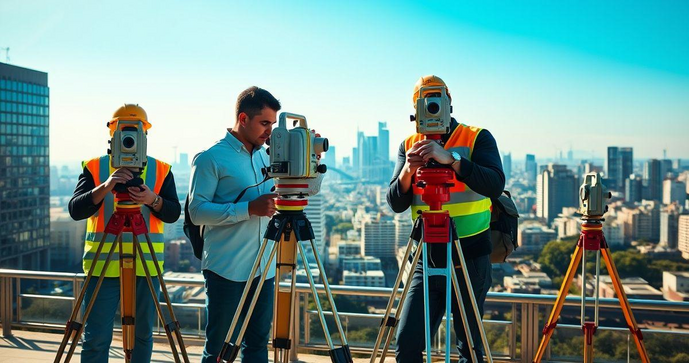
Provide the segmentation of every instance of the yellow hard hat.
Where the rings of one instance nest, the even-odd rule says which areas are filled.
[[[152,125],[148,121],[146,111],[141,107],[137,104],[124,104],[115,111],[111,120],[107,124],[110,130],[111,137],[114,134],[117,123],[120,120],[140,120],[143,124],[144,131],[147,131]]]
[[[451,97],[449,89],[445,83],[440,77],[433,75],[427,75],[420,78],[415,84],[412,99],[412,103],[416,108],[416,102],[417,98],[423,97],[424,95],[419,94],[420,88],[423,87],[436,86],[440,86],[444,87],[448,96],[451,101]]]

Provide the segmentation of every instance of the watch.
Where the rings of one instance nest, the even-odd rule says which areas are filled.
[[[159,203],[160,203],[160,199],[161,199],[159,195],[156,195],[156,197],[152,203],[151,203],[150,207],[155,208],[156,208]]]
[[[450,165],[452,168],[456,162],[457,163],[461,162],[461,157],[457,152],[453,151],[450,153],[454,160]]]

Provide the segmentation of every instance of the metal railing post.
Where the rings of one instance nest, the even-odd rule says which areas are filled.
[[[4,338],[12,337],[12,332],[11,328],[12,320],[12,277],[1,276],[0,279],[0,318],[2,321],[2,334]]]

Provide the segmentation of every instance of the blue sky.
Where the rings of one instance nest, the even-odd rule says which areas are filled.
[[[500,149],[520,160],[526,152],[545,159],[571,147],[578,155],[603,157],[607,146],[634,146],[636,158],[661,157],[665,148],[670,158],[689,157],[689,3],[678,1],[558,1],[486,2],[479,5],[456,2],[338,2],[116,1],[0,1],[0,47],[10,47],[11,63],[48,72],[51,91],[51,163],[73,162],[103,153],[107,145],[104,123],[122,102],[136,102],[145,107],[153,124],[149,139],[149,153],[172,162],[174,145],[181,152],[195,154],[223,136],[224,129],[234,124],[233,108],[237,93],[253,84],[267,89],[282,101],[283,110],[306,115],[311,125],[337,146],[339,159],[351,153],[357,127],[369,135],[376,133],[377,121],[388,121],[392,151],[414,129],[407,116],[412,113],[411,90],[419,76],[434,73],[447,81],[453,95],[454,117],[465,123],[485,127],[495,135]]]

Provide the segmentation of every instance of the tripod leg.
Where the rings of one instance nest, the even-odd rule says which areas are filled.
[[[120,287],[120,308],[122,331],[122,338],[123,348],[125,355],[125,361],[129,363],[134,348],[135,340],[135,322],[136,300],[136,251],[129,252],[125,253],[123,250],[122,235],[120,235],[117,242],[119,247]]]
[[[411,237],[407,244],[407,246],[400,270],[396,278],[393,288],[391,296],[387,304],[384,316],[381,322],[381,329],[376,339],[370,361],[370,363],[374,363],[378,353],[379,347],[388,328],[391,328],[392,324],[396,324],[396,318],[393,318],[392,322],[388,323],[394,303],[396,299],[396,293],[399,288],[402,281],[403,275],[407,265],[406,263],[410,255],[413,245],[413,240]]]
[[[409,271],[398,306],[396,310],[394,320],[388,330],[381,356],[380,363],[385,362],[388,350],[397,329],[398,323],[397,317],[401,315],[410,287],[412,283],[416,267],[419,262],[421,256],[422,250],[421,244],[417,244],[412,263],[409,267]],[[391,299],[394,299],[396,290],[394,290]],[[403,274],[401,270],[399,274]]]
[[[273,338],[274,362],[280,362],[286,358],[287,354],[291,348],[291,335],[293,319],[293,308],[295,303],[297,254],[297,246],[298,242],[295,233],[284,233],[280,235],[280,241],[277,243],[276,284],[274,293]],[[284,276],[290,274],[290,283],[289,287],[281,287],[280,282]]]
[[[75,340],[71,344],[66,357],[66,362],[69,362],[75,351],[77,344],[76,344],[83,331],[86,322],[95,303],[100,288],[105,277],[105,273],[111,261],[112,256],[117,245],[115,241],[111,245],[109,252],[98,279],[89,303],[86,308],[82,321],[83,323],[79,324],[74,335]],[[98,260],[94,260],[90,270],[94,270]],[[105,233],[102,240],[105,240],[106,235]],[[120,237],[121,233],[116,237],[116,239]],[[86,291],[86,285],[82,291]],[[57,356],[55,362],[59,361]]]
[[[425,336],[425,340],[426,362],[432,362],[431,357],[432,348],[431,341],[431,337],[432,335],[430,322],[429,289],[428,285],[429,281],[428,276],[429,278],[428,250],[427,245],[423,240],[420,242],[422,247],[423,275],[423,286],[424,308],[424,320]]]
[[[226,337],[225,342],[219,356],[218,362],[231,362],[237,357],[243,336],[247,327],[254,308],[267,275],[266,270],[261,276],[257,288],[251,301],[244,321],[236,338],[235,343],[231,343],[232,336],[245,302],[250,290],[254,275],[255,275],[268,242],[265,237],[251,272],[249,276],[241,298]],[[273,246],[266,265],[270,266],[276,254],[277,248],[277,241]]]
[[[556,301],[546,324],[543,329],[543,336],[536,354],[532,362],[540,362],[544,356],[546,348],[553,333],[562,309],[570,287],[576,273],[576,270],[581,260],[583,252],[583,248],[578,242],[573,254],[564,280],[558,293]]]
[[[165,323],[165,319],[158,299],[158,295],[152,285],[150,272],[146,263],[141,245],[135,235],[134,238],[138,247],[144,271],[146,272],[147,278],[152,295],[157,307],[161,321],[164,325],[167,334],[171,337],[173,330],[184,362],[189,363],[188,356],[181,332],[181,328],[173,309],[163,277],[150,236],[146,233],[144,234],[152,261],[157,274],[158,280],[169,315],[171,322]],[[173,347],[175,343],[169,339],[173,351],[173,355],[177,356],[177,352]]]
[[[65,332],[63,338],[56,354],[55,363],[59,362],[70,339],[74,338],[76,342],[78,338],[77,332],[81,327],[82,323],[77,322],[78,315],[79,315],[85,294],[86,288],[94,274],[97,262],[101,254],[107,234],[104,233],[98,246],[93,260],[94,262],[88,272],[82,289],[80,291],[69,319],[66,325]],[[112,254],[114,246],[111,246],[110,254]],[[103,271],[108,267],[104,266]]]
[[[471,358],[474,363],[478,361],[475,350],[473,349],[474,345],[473,337],[469,325],[469,318],[465,309],[462,294],[454,268],[451,273],[452,281],[454,290],[456,295],[457,305],[462,319],[464,331],[467,338],[467,344],[469,345],[471,354]],[[463,265],[461,268],[464,275],[466,274],[466,270]]]
[[[319,318],[324,332],[325,338],[331,352],[334,348],[328,327],[325,318],[313,277],[309,268],[308,267],[308,262],[307,257],[301,245],[302,244],[298,244],[298,249],[300,253],[302,260],[305,265],[305,270],[313,296],[314,300],[318,313]]]
[[[313,239],[310,239],[310,244],[319,270],[320,278],[324,286],[325,294],[331,306],[332,311],[335,323],[339,333],[342,345],[342,347],[336,349],[331,353],[332,357],[337,357],[337,362],[346,362],[351,363],[352,359],[348,344],[336,306],[325,271],[317,251],[315,243]]]
[[[492,356],[485,331],[482,321],[482,317],[480,313],[480,309],[478,308],[476,299],[470,277],[466,267],[466,262],[458,238],[454,242],[455,248],[459,257],[459,261],[462,267],[463,274],[467,290],[476,322],[480,335],[486,358],[489,363],[493,362]],[[475,347],[472,345],[470,348],[473,356]]]
[[[173,356],[175,362],[180,362],[178,351],[170,329],[168,329],[168,325],[159,302],[158,294],[153,285],[151,276],[145,259],[143,250],[135,234],[133,237],[133,243],[136,249],[135,253],[138,253],[139,257],[141,260],[142,266],[145,273],[147,283],[159,318],[165,329],[166,334]],[[182,354],[185,358],[185,362],[188,362],[188,358],[186,358],[186,354]],[[179,345],[183,347],[181,340]],[[155,253],[153,250],[151,253]]]
[[[634,340],[641,359],[645,363],[650,362],[643,340],[642,334],[635,319],[627,298],[616,268],[608,247],[606,247],[601,249],[602,255],[607,267],[616,293],[622,309],[623,314]]]
[[[451,339],[451,325],[452,321],[451,316],[451,301],[452,289],[451,285],[452,281],[452,274],[454,270],[452,262],[452,243],[446,243],[446,263],[445,284],[446,282],[445,291],[445,313],[446,317],[445,326],[445,361],[450,363]]]

